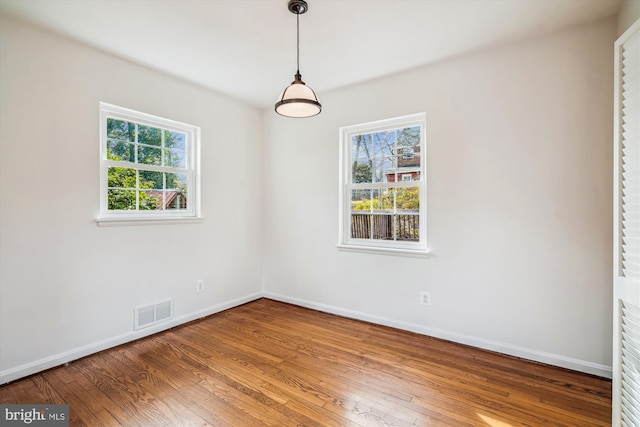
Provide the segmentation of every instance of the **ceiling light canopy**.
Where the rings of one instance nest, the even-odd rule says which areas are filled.
[[[283,91],[275,105],[275,111],[279,114],[288,117],[301,118],[314,116],[320,113],[322,108],[314,91],[302,81],[299,69],[299,15],[304,13],[309,9],[305,0],[290,0],[288,3],[288,10],[296,15],[297,23],[297,70],[292,83]]]

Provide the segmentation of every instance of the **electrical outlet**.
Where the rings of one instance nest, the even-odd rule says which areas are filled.
[[[431,297],[429,292],[424,292],[424,291],[420,293],[420,301],[422,305],[427,305],[427,306],[431,305]]]
[[[204,279],[200,279],[196,281],[196,291],[199,292],[203,291],[204,289]]]

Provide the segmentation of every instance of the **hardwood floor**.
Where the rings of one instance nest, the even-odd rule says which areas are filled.
[[[0,403],[69,403],[72,426],[343,426],[611,426],[611,382],[604,379],[496,354],[411,333],[330,315],[266,299],[262,299],[159,334],[72,362],[69,366],[56,368],[0,387]]]

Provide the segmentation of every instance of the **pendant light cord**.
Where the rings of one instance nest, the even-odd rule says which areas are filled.
[[[296,14],[297,20],[297,72],[299,75],[299,49],[300,44],[299,39],[299,17],[300,13],[299,12]]]

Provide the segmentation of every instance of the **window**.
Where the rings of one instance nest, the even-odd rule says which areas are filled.
[[[414,147],[404,147],[400,148],[400,150],[402,153],[402,159],[406,160],[409,159],[413,159],[414,155]]]
[[[369,251],[382,251],[412,254],[427,254],[426,237],[426,163],[424,154],[426,145],[425,136],[426,115],[422,113],[413,115],[340,128],[341,169],[340,184],[340,248]]]
[[[163,220],[176,219],[185,220],[199,217],[199,148],[200,128],[189,125],[100,102],[101,180],[101,202],[99,223],[126,220]]]

